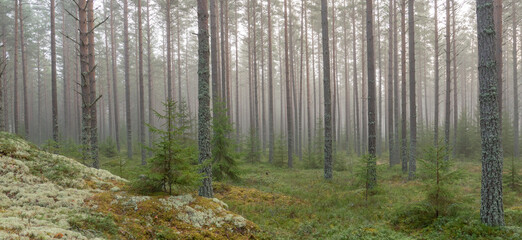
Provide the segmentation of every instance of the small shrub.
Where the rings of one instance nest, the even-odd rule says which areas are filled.
[[[233,155],[233,140],[228,136],[232,136],[233,130],[232,124],[230,121],[223,103],[219,103],[216,107],[216,114],[213,119],[213,132],[214,132],[212,140],[212,170],[214,178],[219,181],[227,177],[235,181],[239,179],[237,167],[237,163]]]
[[[198,166],[192,164],[193,160],[196,156],[196,149],[195,145],[188,135],[190,127],[190,123],[187,112],[181,108],[177,109],[174,101],[167,101],[164,105],[165,107],[164,114],[154,112],[159,119],[164,121],[163,125],[164,129],[157,128],[153,126],[149,125],[149,130],[154,134],[158,135],[150,150],[154,156],[148,162],[145,173],[132,184],[136,191],[143,193],[151,193],[156,190],[159,189],[169,194],[194,188],[198,185],[201,179],[201,175],[198,171]]]
[[[116,144],[112,138],[107,138],[99,144],[99,149],[103,156],[107,157],[108,158],[112,158],[116,156],[117,156],[118,152],[117,151]]]

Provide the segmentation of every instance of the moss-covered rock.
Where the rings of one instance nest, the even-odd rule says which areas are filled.
[[[0,239],[179,239],[198,239],[202,238],[219,239],[249,239],[258,227],[244,218],[227,210],[228,206],[217,199],[205,199],[191,195],[173,196],[137,196],[125,191],[127,181],[108,172],[87,167],[72,159],[46,152],[22,139],[9,134],[0,132]]]

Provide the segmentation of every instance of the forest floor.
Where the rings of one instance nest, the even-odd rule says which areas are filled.
[[[241,180],[236,182],[228,181],[215,183],[215,196],[229,205],[230,210],[239,214],[258,225],[260,230],[256,236],[261,239],[522,239],[522,192],[513,190],[504,186],[504,206],[506,227],[498,228],[484,226],[480,222],[480,185],[481,167],[480,162],[456,162],[454,168],[463,170],[462,178],[450,186],[452,198],[447,215],[435,219],[432,210],[424,205],[427,197],[425,184],[431,180],[407,180],[407,174],[403,174],[399,165],[389,169],[386,158],[379,158],[378,163],[378,189],[366,199],[364,184],[358,183],[357,168],[334,171],[333,181],[324,181],[322,169],[305,169],[302,162],[297,162],[296,167],[292,169],[277,167],[267,163],[252,163],[240,162],[239,168]],[[133,169],[139,168],[138,159],[125,164],[123,177],[132,178]],[[105,166],[116,175],[121,170],[113,160],[106,159]],[[357,162],[357,156],[343,161]],[[509,165],[506,161],[505,168],[507,173]],[[521,169],[520,162],[516,168]]]

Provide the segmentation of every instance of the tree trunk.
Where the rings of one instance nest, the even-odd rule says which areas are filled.
[[[389,155],[389,161],[390,167],[393,166],[396,161],[394,153],[396,153],[394,149],[395,145],[394,138],[395,140],[394,121],[394,101],[398,100],[393,97],[393,54],[394,54],[393,47],[393,16],[392,12],[394,11],[393,4],[394,0],[389,0],[389,15],[388,46],[388,83],[387,87],[388,107],[388,120],[387,124]]]
[[[497,74],[498,90],[499,88],[498,95],[498,99],[500,118],[500,135],[502,135],[502,118],[503,108],[502,104],[503,98],[503,50],[502,45],[503,47],[503,22],[502,24],[503,18],[502,19],[503,11],[503,0],[493,0],[494,10],[493,8],[494,15],[493,20],[495,25],[496,39],[496,47],[495,58],[497,69]]]
[[[287,141],[288,149],[288,167],[291,168],[293,167],[293,127],[292,104],[292,97],[290,89],[292,80],[290,76],[289,55],[289,44],[288,21],[288,5],[287,0],[284,0],[284,31],[285,37],[284,41],[285,45],[285,69],[286,91],[287,127],[287,135],[288,143]],[[321,1],[327,4],[325,0]],[[326,6],[323,7],[326,8]]]
[[[124,66],[125,82],[126,116],[127,142],[127,155],[128,159],[131,159],[133,154],[132,149],[132,130],[131,117],[130,94],[130,77],[129,73],[130,69],[129,62],[129,42],[128,19],[128,0],[124,0],[124,31],[123,35],[124,39]]]
[[[273,97],[273,67],[272,44],[272,31],[271,8],[271,0],[267,0],[268,22],[268,113],[269,135],[269,162],[273,164],[274,152],[274,120]]]
[[[408,31],[409,35],[408,39],[409,47],[409,59],[410,101],[410,147],[409,166],[408,173],[409,179],[413,179],[415,175],[416,169],[416,155],[417,133],[417,126],[416,91],[416,79],[415,74],[416,70],[415,49],[415,23],[414,19],[415,15],[414,10],[414,0],[408,0]]]
[[[199,189],[199,195],[204,197],[213,198],[212,177],[212,166],[210,160],[211,159],[210,124],[211,119],[210,112],[209,71],[209,49],[208,16],[208,4],[207,0],[197,0],[198,24],[198,103],[198,135],[199,163],[204,164],[202,170],[204,176],[201,187]]]
[[[373,189],[377,184],[376,176],[377,172],[376,165],[376,82],[374,49],[373,18],[373,0],[366,0],[366,21],[367,29],[366,27],[367,44],[368,82],[368,149],[371,159],[371,163],[368,163],[367,173],[368,178],[367,182],[368,186],[368,189]]]
[[[13,108],[14,122],[15,134],[20,135],[20,130],[19,123],[20,125],[19,116],[19,111],[18,88],[18,23],[19,19],[18,14],[19,16],[18,5],[18,0],[15,0],[14,13],[15,11],[14,24],[14,46],[13,53],[14,51],[13,70],[13,78],[14,86],[13,93],[14,91],[13,98],[13,103],[14,107]]]
[[[480,213],[482,222],[491,226],[500,226],[504,225],[502,194],[502,148],[500,140],[500,107],[498,103],[499,94],[498,81],[496,57],[497,39],[497,33],[490,28],[495,27],[493,4],[493,0],[477,0],[477,22],[478,42],[479,58],[478,63],[480,94],[479,96],[480,106],[480,125],[481,131],[482,159],[481,200],[481,208]]]
[[[58,114],[57,91],[57,85],[56,80],[57,76],[56,63],[56,48],[55,25],[55,0],[50,0],[50,8],[51,14],[50,12],[51,24],[51,67],[52,101],[52,119],[53,139],[56,143],[58,140]]]
[[[146,5],[147,11],[147,58],[148,92],[149,101],[148,104],[149,109],[148,110],[148,124],[154,127],[154,111],[153,113],[154,105],[154,87],[153,89],[154,84],[152,74],[152,57],[151,38],[150,15],[150,4],[149,0],[147,0],[147,7]],[[149,131],[148,135],[149,147],[151,148],[153,144],[153,133]]]
[[[518,59],[517,52],[518,54],[517,45],[517,36],[518,32],[517,31],[518,27],[517,22],[517,9],[516,5],[517,1],[512,1],[513,6],[512,7],[513,12],[512,13],[513,27],[512,25],[513,31],[513,72],[513,87],[514,95],[513,93],[514,101],[514,113],[513,111],[514,117],[513,121],[514,127],[514,158],[517,159],[519,158],[519,110],[518,105],[519,107],[518,88]]]
[[[361,152],[360,126],[359,97],[358,83],[357,74],[357,58],[356,51],[357,53],[356,42],[356,10],[354,5],[352,13],[352,32],[353,48],[352,46],[353,54],[353,78],[354,90],[353,88],[354,96],[354,116],[356,119],[354,127],[355,127],[355,140],[354,142],[356,151],[358,156],[360,156]],[[352,2],[355,4],[355,1]]]
[[[139,108],[140,120],[139,127],[141,147],[140,146],[141,152],[141,164],[144,165],[146,164],[145,135],[145,108],[144,104],[145,100],[144,91],[144,87],[143,64],[143,45],[142,41],[143,37],[142,30],[142,20],[141,16],[142,10],[142,0],[138,0],[138,54],[139,62],[138,66],[139,70],[139,103],[140,101]]]
[[[446,151],[448,154],[445,155],[445,160],[449,159],[449,151],[450,125],[451,103],[451,59],[450,55],[451,51],[450,32],[450,0],[446,0],[446,58],[446,93],[445,100],[446,98],[445,105],[445,129],[444,127],[445,135],[445,141]]]
[[[94,12],[93,1],[88,1],[87,4],[88,39],[89,43],[88,47],[89,71],[89,97],[90,127],[91,134],[90,135],[90,152],[92,164],[93,167],[99,169],[98,148],[98,142],[97,119],[97,109],[96,105],[98,98],[96,95],[96,85],[95,72],[96,68],[95,59],[95,50],[94,33],[95,27],[94,23],[95,19],[94,16]]]
[[[325,179],[329,180],[333,178],[333,174],[332,170],[333,166],[332,155],[332,117],[330,79],[329,45],[328,28],[327,1],[328,0],[321,0],[322,33],[323,58],[324,70],[323,72],[324,76],[324,112],[325,110],[324,119],[325,131],[324,174]]]
[[[113,93],[114,113],[114,117],[115,139],[118,152],[120,152],[119,119],[119,110],[118,97],[117,90],[118,92],[117,79],[117,60],[116,51],[117,45],[114,32],[115,28],[114,23],[114,18],[113,9],[115,8],[114,3],[115,0],[111,0],[110,6],[110,10],[111,40],[111,51],[112,59],[111,57],[112,67],[113,71],[112,72]]]
[[[455,144],[457,139],[458,121],[458,99],[457,92],[458,88],[457,77],[457,57],[456,38],[457,34],[456,29],[456,15],[455,4],[456,4],[455,0],[451,0],[452,10],[452,46],[453,52],[452,50],[453,73],[453,101],[454,99],[453,106],[453,133],[454,133],[453,138],[453,143]],[[456,152],[457,151],[453,150],[453,156],[456,157]]]
[[[408,163],[407,130],[407,111],[406,80],[406,29],[405,25],[406,19],[406,0],[401,0],[401,157],[402,169],[403,173],[408,173]]]
[[[22,58],[22,66],[23,88],[24,110],[24,136],[29,137],[30,132],[29,129],[29,110],[28,97],[27,74],[27,64],[25,40],[24,32],[23,15],[22,0],[19,0],[19,10],[20,32],[20,46]]]
[[[439,142],[438,130],[439,128],[439,94],[440,96],[439,89],[439,44],[438,11],[438,5],[437,0],[435,0],[434,7],[434,16],[435,28],[434,32],[435,36],[434,39],[435,55],[434,59],[435,61],[434,65],[435,69],[434,68],[435,73],[434,80],[435,78],[434,86],[435,84],[434,103],[435,103],[434,110],[434,146],[437,147]]]

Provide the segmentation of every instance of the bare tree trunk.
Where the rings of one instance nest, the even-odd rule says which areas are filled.
[[[513,87],[514,95],[513,93],[514,101],[514,113],[513,111],[514,117],[513,121],[514,127],[514,158],[517,159],[519,158],[519,111],[518,82],[518,63],[517,52],[518,54],[517,45],[517,36],[518,32],[517,17],[518,16],[516,11],[517,9],[516,5],[517,1],[512,1],[512,19],[513,27],[512,25],[513,33],[513,48],[512,52],[513,56]]]
[[[495,27],[494,31],[496,32],[496,47],[495,58],[497,69],[497,79],[499,92],[498,93],[498,99],[500,119],[500,135],[502,135],[502,120],[503,108],[502,104],[503,98],[503,49],[503,22],[502,24],[503,18],[502,19],[503,11],[503,0],[493,0],[494,10],[494,17],[493,22],[494,20]]]
[[[367,44],[368,82],[368,145],[368,150],[372,160],[367,167],[368,175],[367,173],[368,178],[367,183],[368,189],[372,189],[377,186],[376,174],[377,176],[376,161],[376,82],[374,49],[373,18],[373,0],[366,0],[366,28]]]
[[[111,50],[112,60],[111,58],[112,66],[112,70],[113,68],[112,75],[113,91],[114,115],[115,139],[118,152],[120,151],[119,120],[119,109],[117,89],[118,89],[117,84],[117,60],[116,51],[117,45],[114,32],[115,28],[114,23],[114,18],[113,9],[115,8],[114,3],[115,0],[111,0],[110,6],[110,10],[111,40]],[[129,41],[124,41],[127,42]]]
[[[93,167],[98,169],[100,167],[99,163],[98,154],[98,144],[97,113],[97,109],[96,104],[99,98],[96,95],[96,85],[95,72],[96,68],[95,59],[95,50],[94,33],[95,27],[94,23],[95,19],[94,16],[94,12],[93,1],[87,1],[87,19],[88,23],[89,55],[89,91],[90,131],[91,131],[90,138],[90,150],[92,165]]]
[[[324,78],[324,110],[325,138],[324,175],[325,179],[329,180],[333,178],[333,174],[332,170],[333,166],[332,155],[332,117],[330,79],[329,45],[328,30],[327,0],[321,0],[322,33],[323,56],[324,72],[323,70]]]
[[[402,169],[403,173],[408,173],[408,158],[407,135],[407,110],[406,81],[406,29],[405,25],[406,19],[406,0],[401,0],[401,84],[401,132],[401,157]]]
[[[362,142],[361,140],[362,147],[362,151],[365,155],[368,150],[368,103],[367,76],[368,72],[367,71],[366,53],[367,55],[366,42],[366,34],[364,34],[364,31],[361,31],[361,49],[362,81],[361,87],[362,91],[362,99],[361,103],[362,107]],[[363,26],[362,30],[363,29],[367,29],[366,24],[365,17],[362,10],[361,12],[361,22]]]
[[[57,142],[59,134],[58,131],[58,114],[57,91],[57,85],[56,80],[57,76],[56,63],[56,48],[55,25],[55,0],[50,0],[50,7],[51,15],[50,13],[51,23],[51,67],[52,101],[52,122],[53,136],[53,140]]]
[[[18,14],[19,16],[18,0],[14,0],[15,2],[14,10],[15,14],[14,21],[14,46],[13,53],[14,51],[13,70],[13,76],[14,88],[13,101],[14,109],[13,107],[14,122],[15,134],[19,135],[20,134],[20,130],[19,123],[20,125],[19,116],[19,111],[18,88],[18,23],[19,19]]]
[[[306,73],[307,95],[307,105],[306,109],[307,115],[307,135],[308,133],[307,144],[308,160],[311,160],[312,154],[311,156],[312,148],[312,124],[311,126],[312,118],[311,113],[312,109],[311,102],[310,97],[311,99],[310,84],[310,75],[309,68],[310,70],[309,60],[309,56],[308,33],[308,29],[307,4],[306,0],[303,0],[304,4],[304,16],[305,22],[304,26],[305,30],[305,39]],[[315,110],[315,104],[313,107],[314,107]],[[313,59],[313,54],[312,57]]]
[[[434,103],[435,103],[434,110],[434,146],[438,146],[439,138],[438,134],[439,124],[439,94],[440,96],[439,89],[439,39],[438,16],[438,5],[437,0],[435,0],[434,6],[434,10],[435,34],[434,42],[435,52],[435,64],[434,62],[435,70],[434,68],[435,74],[435,79],[434,86],[435,84]]]
[[[146,164],[145,135],[145,108],[144,104],[145,100],[144,91],[144,87],[143,64],[143,45],[142,41],[143,37],[142,30],[142,17],[141,19],[142,11],[142,0],[138,0],[138,54],[139,62],[138,66],[139,76],[139,106],[140,112],[139,110],[140,120],[139,127],[141,147],[140,146],[141,152],[141,164],[144,165]]]
[[[235,0],[235,53],[235,81],[236,85],[235,87],[236,93],[235,98],[236,106],[235,118],[236,116],[236,140],[239,146],[240,138],[240,127],[241,129],[239,114],[239,109],[240,104],[239,97],[239,65],[238,44],[238,12],[238,7],[237,0]]]
[[[197,10],[198,14],[198,87],[198,135],[199,163],[204,165],[202,169],[204,176],[201,187],[199,189],[199,195],[204,197],[213,198],[212,177],[212,166],[210,162],[211,156],[211,146],[210,139],[211,135],[210,128],[210,123],[211,119],[210,112],[209,72],[209,43],[208,20],[208,4],[207,0],[198,0]]]
[[[408,39],[409,47],[409,63],[410,97],[410,147],[409,166],[408,173],[409,179],[413,179],[415,175],[416,169],[416,155],[417,133],[417,126],[416,91],[416,79],[415,74],[416,70],[415,49],[415,23],[414,19],[415,15],[414,10],[414,0],[408,0],[408,31],[409,35]]]
[[[104,32],[105,54],[106,73],[107,101],[107,108],[109,112],[108,124],[108,128],[109,134],[106,135],[112,139],[113,139],[113,131],[112,126],[113,113],[111,105],[111,83],[110,79],[111,79],[110,75],[111,75],[109,70],[110,68],[109,57],[110,51],[109,53],[107,24],[104,24]],[[108,8],[104,7],[104,19],[108,18],[107,17],[107,9]],[[104,1],[103,3],[105,7],[107,4],[105,0]],[[102,122],[105,123],[105,119],[103,119]],[[103,113],[106,110],[102,110]],[[105,107],[101,108],[104,109]]]
[[[446,0],[446,58],[446,95],[445,108],[446,106],[445,113],[445,142],[446,150],[448,154],[445,157],[446,161],[449,157],[449,151],[450,125],[451,103],[451,59],[450,55],[451,53],[450,30],[450,0]]]
[[[396,161],[395,149],[395,145],[394,138],[395,140],[394,119],[394,100],[397,101],[393,95],[393,52],[394,54],[393,47],[393,29],[393,16],[392,11],[394,11],[393,6],[393,0],[389,0],[389,15],[388,46],[388,84],[387,88],[388,106],[388,121],[387,125],[389,154],[389,161],[390,167],[394,165]]]
[[[146,6],[147,10],[147,63],[148,85],[148,95],[149,99],[148,106],[149,107],[148,112],[148,124],[154,127],[154,115],[153,111],[154,107],[154,87],[153,89],[154,84],[152,74],[153,73],[152,68],[152,57],[151,38],[150,15],[150,4],[149,0],[147,0]],[[149,147],[152,147],[153,143],[153,134],[149,131],[148,136],[149,140]]]
[[[393,25],[394,33],[394,44],[393,48],[394,56],[394,98],[397,101],[394,101],[394,125],[395,123],[394,129],[395,133],[394,134],[395,138],[394,142],[395,144],[394,148],[395,152],[395,158],[393,158],[397,161],[393,164],[400,164],[401,159],[400,154],[400,144],[399,129],[400,110],[399,105],[400,101],[399,88],[399,75],[398,44],[398,27],[397,4],[398,0],[394,0],[394,26]]]
[[[494,17],[493,0],[477,0],[477,21],[478,43],[479,57],[478,64],[480,93],[479,97],[480,107],[480,118],[482,154],[481,206],[480,214],[482,222],[491,226],[500,226],[504,225],[502,194],[502,147],[500,139],[501,126],[499,99],[498,76],[497,72],[498,68],[496,61],[497,39],[499,33],[491,30],[492,26],[496,27]]]
[[[123,35],[124,39],[124,58],[125,88],[126,110],[126,118],[127,140],[127,155],[128,159],[131,159],[133,154],[132,149],[132,130],[131,117],[130,94],[130,79],[129,72],[130,68],[129,63],[129,42],[128,19],[128,0],[124,0],[124,31]]]
[[[292,97],[290,89],[290,85],[292,80],[290,76],[289,55],[289,44],[288,21],[288,5],[287,0],[284,0],[284,18],[285,50],[285,68],[286,90],[286,100],[287,118],[287,122],[288,156],[288,167],[291,168],[293,167],[293,144],[294,146],[293,139],[293,127],[292,104]],[[323,3],[326,4],[326,0],[322,0]]]
[[[273,67],[272,44],[272,31],[271,8],[271,0],[267,0],[268,22],[268,113],[269,135],[269,162],[273,164],[274,152],[274,120],[273,97]]]
[[[356,12],[355,5],[352,12],[352,32],[353,48],[352,46],[353,54],[353,78],[354,90],[353,88],[354,96],[354,106],[355,104],[354,113],[354,117],[356,118],[355,125],[355,148],[358,156],[360,156],[361,152],[360,126],[359,107],[359,92],[358,88],[357,69],[357,58],[356,51],[357,53],[356,40]],[[352,1],[354,5],[356,1]]]
[[[22,58],[22,64],[23,88],[24,110],[24,136],[29,137],[30,132],[29,129],[29,110],[28,97],[27,74],[27,68],[25,40],[24,32],[23,15],[22,0],[19,0],[19,10],[20,32],[20,41],[21,45],[20,46]]]
[[[457,31],[455,27],[456,24],[455,19],[455,0],[451,0],[451,9],[452,15],[451,13],[452,23],[453,23],[451,28],[452,30],[452,46],[453,50],[452,54],[453,62],[453,143],[455,144],[457,141],[457,126],[459,114],[459,108],[457,96],[457,39],[456,41],[457,35]],[[453,150],[453,155],[454,157],[457,151]]]

